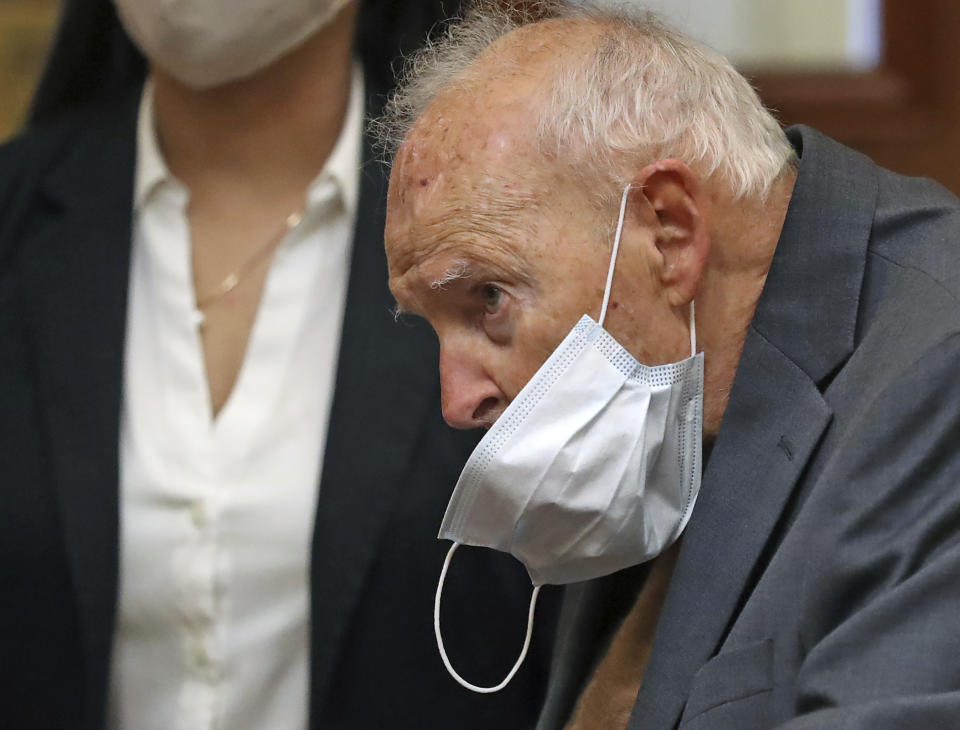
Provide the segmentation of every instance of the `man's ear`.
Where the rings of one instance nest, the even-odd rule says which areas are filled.
[[[659,278],[671,306],[678,307],[688,304],[695,297],[710,246],[710,202],[697,177],[686,164],[674,159],[665,159],[647,165],[637,175],[631,183],[630,203],[639,221],[651,229],[658,256],[655,273]]]

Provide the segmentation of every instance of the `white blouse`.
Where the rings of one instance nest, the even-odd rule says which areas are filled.
[[[216,419],[212,419],[192,281],[189,229],[186,214],[189,192],[168,171],[157,144],[151,84],[146,84],[139,111],[133,233],[120,448],[120,598],[111,675],[110,726],[115,730],[265,730],[306,728],[308,705],[310,550],[320,469],[334,382],[358,193],[363,109],[362,75],[356,70],[344,128],[326,165],[309,187],[304,219],[276,249],[240,373],[231,395]]]

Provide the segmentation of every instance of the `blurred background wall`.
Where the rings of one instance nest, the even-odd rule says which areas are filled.
[[[953,0],[694,0],[634,0],[662,14],[669,22],[728,55],[752,81],[783,124],[806,123],[865,153],[886,167],[908,174],[934,177],[960,195],[960,54],[957,50],[960,33],[960,2]]]
[[[59,8],[58,0],[0,0],[0,140],[7,138],[21,125],[49,44],[55,25]]]
[[[960,194],[960,53],[956,52],[960,30],[960,3],[955,0],[756,0],[632,0],[662,14],[667,21],[730,56],[751,79],[784,124],[807,122],[898,171],[935,177]],[[56,21],[59,0],[0,0],[0,140],[12,135],[21,124]]]
[[[637,0],[643,5],[656,12],[669,23],[721,52],[741,67],[777,69],[864,70],[876,67],[880,59],[880,19],[882,0],[805,0],[801,3],[775,0]]]

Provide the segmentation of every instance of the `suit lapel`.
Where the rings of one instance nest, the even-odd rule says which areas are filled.
[[[379,538],[399,492],[426,417],[439,411],[439,393],[436,381],[436,345],[433,337],[421,323],[397,324],[392,313],[394,302],[387,288],[387,273],[383,242],[386,177],[381,166],[371,162],[364,166],[336,383],[325,452],[313,546],[312,572],[312,628],[311,717],[318,718],[348,624],[373,558],[379,548]],[[368,147],[365,159],[373,157]],[[433,391],[435,398],[423,397]]]
[[[694,513],[686,532],[656,635],[655,644],[630,724],[631,729],[673,727],[681,712],[692,676],[716,651],[736,611],[756,565],[797,480],[832,414],[812,381],[758,333],[750,331],[725,419],[734,421],[743,427],[723,433],[715,444]]]
[[[23,233],[25,299],[30,325],[40,401],[48,437],[49,460],[58,492],[65,543],[76,596],[86,663],[86,690],[91,723],[101,724],[116,603],[118,563],[118,428],[120,413],[135,148],[136,94],[120,107],[83,120],[60,150],[57,163],[41,180],[37,205],[48,209],[32,211],[31,228]]]
[[[765,548],[774,546],[786,505],[832,416],[819,388],[852,352],[868,237],[876,203],[876,170],[869,161],[808,129],[792,130],[791,139],[803,154],[793,196],[771,269],[748,334],[721,428],[708,463],[698,501],[687,530],[657,630],[654,647],[630,722],[631,730],[673,728],[680,717],[694,673],[717,651],[763,567]]]

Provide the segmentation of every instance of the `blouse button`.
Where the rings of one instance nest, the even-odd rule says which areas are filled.
[[[203,501],[198,500],[193,502],[190,509],[190,515],[193,525],[198,529],[203,529],[207,524],[207,514]]]

